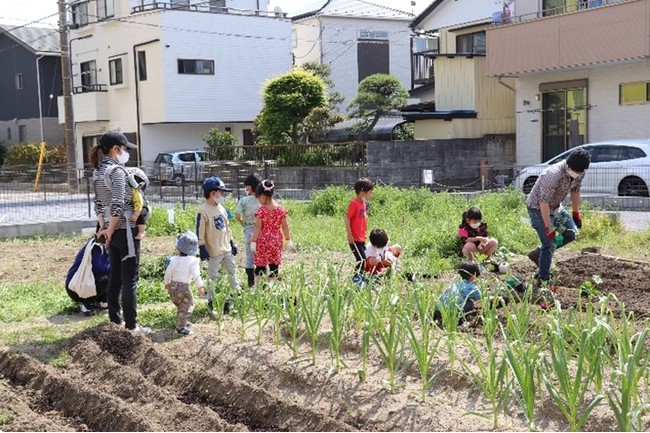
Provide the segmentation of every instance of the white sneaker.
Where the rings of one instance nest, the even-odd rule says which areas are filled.
[[[147,335],[151,333],[152,332],[151,328],[138,325],[136,325],[136,328],[132,329],[129,330],[130,333],[135,336],[140,335]]]

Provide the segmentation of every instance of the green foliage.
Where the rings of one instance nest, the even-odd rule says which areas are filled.
[[[299,67],[313,73],[322,79],[328,91],[328,97],[330,110],[336,110],[338,106],[343,102],[344,98],[341,94],[333,90],[335,85],[333,80],[331,78],[332,70],[329,65],[314,61],[306,62]]]
[[[0,322],[18,322],[23,321],[31,317],[56,314],[62,312],[71,312],[77,310],[76,304],[68,297],[64,289],[63,281],[59,284],[51,283],[45,284],[14,282],[0,284],[0,304],[2,307],[0,310]]]
[[[325,94],[325,84],[322,79],[311,72],[301,69],[295,69],[267,82],[262,91],[264,102],[264,106],[258,118],[258,127],[266,142],[276,144],[286,142],[288,136],[293,143],[298,143],[300,138],[300,126],[304,120],[314,108],[327,106],[327,98]]]
[[[56,357],[50,360],[51,365],[57,368],[66,368],[70,360],[69,352],[65,349],[63,349]]]
[[[397,109],[407,104],[408,97],[408,93],[400,81],[400,80],[393,76],[385,74],[374,74],[365,78],[359,83],[357,96],[350,102],[349,107],[352,111],[349,117],[356,118],[364,118],[363,129],[361,132],[361,139],[366,138],[368,133],[373,129],[379,118],[383,114],[391,110]]]
[[[8,150],[6,145],[0,143],[0,165],[1,167],[4,163]]]
[[[4,161],[5,165],[37,165],[39,160],[41,144],[37,143],[32,143],[27,142],[23,143],[18,143],[11,146],[7,149],[6,155]],[[66,163],[67,159],[65,146],[61,145],[47,145],[43,162],[47,164],[59,164]]]
[[[147,233],[151,236],[174,235],[182,233],[189,230],[194,232],[196,228],[196,217],[199,207],[198,203],[195,205],[187,205],[184,210],[181,204],[177,204],[174,208],[174,224],[169,224],[168,219],[168,213],[167,208],[159,207],[154,207],[152,211],[152,215],[147,224]],[[170,254],[174,253],[174,244],[170,242]]]
[[[0,412],[0,426],[5,425],[6,425],[12,422],[14,418],[14,414],[8,409],[2,409]]]
[[[407,122],[399,125],[394,129],[393,134],[393,140],[409,141],[414,140],[415,136],[414,123],[412,122]]]
[[[342,122],[346,118],[341,114],[336,112],[332,112],[328,107],[315,107],[305,119],[303,125],[304,134],[308,137],[310,142],[321,142],[326,140],[327,133],[338,123]]]
[[[215,127],[210,130],[202,136],[202,138],[214,152],[218,160],[230,160],[234,158],[235,154],[235,146],[238,142],[238,138],[228,131],[222,131]]]

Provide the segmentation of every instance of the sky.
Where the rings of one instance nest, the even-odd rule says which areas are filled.
[[[22,25],[32,21],[40,20],[40,25],[57,27],[57,10],[58,12],[57,0],[0,0],[0,23],[11,26]],[[415,0],[416,5],[411,7],[411,0],[368,0],[374,3],[380,4],[413,13],[417,14],[423,10],[432,0]],[[303,11],[306,5],[318,3],[318,0],[270,0],[270,10],[279,5],[284,12],[291,14],[295,11]],[[49,15],[55,15],[45,20],[41,19]],[[323,4],[325,0],[321,0]]]

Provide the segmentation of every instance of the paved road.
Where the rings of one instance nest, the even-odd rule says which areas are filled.
[[[642,231],[650,228],[650,212],[646,211],[620,211],[619,214],[622,226],[626,229],[632,231]]]

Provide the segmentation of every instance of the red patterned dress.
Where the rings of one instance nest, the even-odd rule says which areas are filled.
[[[286,209],[281,205],[272,210],[262,205],[256,212],[255,217],[260,219],[262,223],[261,230],[257,240],[256,249],[254,256],[254,266],[266,266],[270,264],[281,265],[283,245],[283,235],[281,231],[281,226],[287,215]]]

